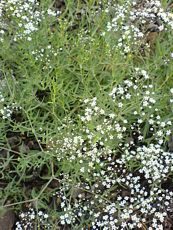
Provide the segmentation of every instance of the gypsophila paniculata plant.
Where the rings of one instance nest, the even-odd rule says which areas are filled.
[[[161,92],[155,90],[149,73],[145,69],[136,68],[122,83],[115,86],[110,93],[107,94],[106,107],[96,97],[84,100],[84,113],[79,116],[80,128],[72,122],[67,121],[65,125],[60,129],[63,133],[62,138],[54,139],[50,141],[49,153],[51,152],[55,153],[59,167],[60,178],[60,186],[54,196],[61,200],[58,209],[60,213],[59,222],[59,226],[72,226],[77,229],[81,224],[90,226],[94,229],[140,229],[144,227],[148,229],[164,229],[164,222],[171,210],[173,203],[173,192],[163,185],[173,173],[173,154],[165,149],[165,144],[172,132],[172,120],[162,117],[162,112],[159,108],[161,97]],[[169,102],[170,92],[168,92],[168,100]],[[131,101],[135,101],[132,107]],[[81,229],[88,229],[86,226]]]
[[[134,52],[139,50],[140,48],[145,49],[150,49],[152,41],[152,35],[149,33],[160,33],[164,31],[172,31],[173,27],[173,16],[172,12],[167,9],[163,8],[161,1],[155,0],[151,1],[145,0],[140,1],[136,0],[131,1],[127,0],[119,4],[115,4],[111,3],[108,6],[104,11],[109,15],[112,11],[111,19],[106,26],[106,30],[101,34],[106,37],[111,33],[111,38],[115,37],[119,37],[118,42],[113,45],[113,49],[121,51],[119,52],[125,55],[130,54]]]
[[[31,41],[32,39],[32,35],[35,33],[39,30],[40,25],[46,17],[53,18],[54,22],[59,15],[61,11],[53,9],[50,8],[42,10],[40,6],[40,1],[34,0],[26,0],[28,1],[20,0],[8,0],[6,1],[2,0],[0,3],[0,16],[1,20],[0,27],[1,27],[0,32],[0,40],[3,41],[6,34],[11,34],[13,38],[14,41],[18,41],[22,39],[27,39],[25,40]]]
[[[13,228],[17,230],[48,229],[111,230],[146,229],[153,230],[172,229],[173,207],[173,135],[172,131],[173,93],[172,69],[173,53],[172,39],[173,21],[172,6],[170,2],[155,0],[125,0],[79,1],[65,0],[0,0],[0,130],[0,184],[1,208],[6,210],[10,209],[16,217]],[[4,217],[0,218],[0,227]]]

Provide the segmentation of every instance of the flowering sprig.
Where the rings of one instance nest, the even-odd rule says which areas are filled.
[[[34,229],[38,224],[39,222],[39,225],[43,226],[45,230],[51,229],[49,223],[47,223],[48,215],[48,214],[40,210],[36,212],[37,211],[32,208],[30,208],[24,212],[21,212],[19,215],[19,221],[16,222],[16,226],[15,229],[17,230],[30,229]]]
[[[0,115],[2,118],[3,119],[10,119],[13,112],[18,110],[21,109],[21,106],[19,106],[15,103],[8,104],[7,106],[6,102],[7,103],[5,96],[4,97],[3,92],[1,92],[0,95]]]

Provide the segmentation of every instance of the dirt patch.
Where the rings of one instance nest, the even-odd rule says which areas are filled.
[[[15,214],[12,210],[8,210],[4,212],[3,212],[0,217],[0,230],[12,230],[14,226],[16,219]]]

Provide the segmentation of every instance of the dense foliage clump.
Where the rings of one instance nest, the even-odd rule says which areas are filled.
[[[173,27],[173,18],[172,5],[166,1],[133,0],[117,1],[106,0],[102,1],[92,0],[88,1],[56,0],[39,1],[35,0],[1,0],[0,5],[0,163],[0,192],[2,215],[0,223],[3,227],[7,219],[9,227],[17,230],[28,229],[101,229],[105,230],[122,229],[173,229],[173,120],[172,115],[173,107],[173,83],[172,79],[173,49],[172,43]]]

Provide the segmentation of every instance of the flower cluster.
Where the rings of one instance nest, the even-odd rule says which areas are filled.
[[[0,114],[2,117],[2,119],[8,119],[12,117],[10,116],[14,113],[13,112],[18,110],[22,108],[21,107],[17,105],[15,104],[17,103],[13,103],[10,105],[2,105],[0,110]]]
[[[2,83],[0,95],[0,117],[2,117],[2,119],[10,119],[12,115],[15,111],[17,111],[21,109],[21,106],[17,105],[17,103],[10,103],[7,98],[8,97],[4,95],[6,83],[2,81]]]
[[[38,226],[38,224],[48,230],[49,228],[50,230],[50,226],[47,222],[48,216],[49,215],[40,210],[41,211],[36,212],[32,207],[25,212],[21,212],[19,215],[19,219],[21,219],[17,222],[16,223],[15,229],[17,230],[30,229],[35,229],[36,226]]]
[[[143,146],[137,148],[135,152],[135,150],[123,149],[124,151],[121,158],[116,161],[120,164],[127,164],[127,168],[129,163],[133,164],[132,163],[132,161],[136,162],[136,164],[139,163],[140,167],[139,172],[144,175],[144,179],[148,179],[148,183],[152,184],[160,182],[165,178],[166,178],[169,172],[173,170],[173,158],[172,153],[167,152],[163,151],[162,147],[158,144],[150,144],[149,146],[141,145]]]
[[[115,12],[113,17],[109,23],[108,21],[107,28],[107,32],[115,32],[120,36],[118,42],[117,47],[123,54],[127,54],[133,51],[137,48],[144,47],[149,48],[151,45],[154,36],[150,36],[152,32],[157,33],[163,31],[169,29],[167,28],[173,29],[173,14],[162,7],[161,1],[155,0],[150,1],[146,0],[139,1],[135,0],[131,1],[127,0],[122,4],[116,5],[116,7],[110,5],[106,10],[106,14],[107,13],[111,12],[111,8],[113,7]],[[102,34],[105,35],[106,31]]]
[[[165,119],[159,109],[160,97],[160,93],[155,90],[147,70],[137,68],[122,83],[115,86],[107,96],[107,106],[103,105],[97,98],[87,99],[83,100],[84,108],[83,114],[79,115],[80,128],[71,121],[67,120],[63,127],[58,131],[62,133],[61,138],[51,140],[47,151],[52,153],[57,159],[60,171],[58,178],[61,178],[59,187],[54,196],[57,196],[59,201],[57,209],[59,213],[59,226],[71,226],[75,227],[84,226],[80,229],[96,229],[100,228],[105,230],[112,229],[139,229],[143,228],[152,229],[164,229],[165,223],[165,219],[170,215],[173,202],[173,192],[172,188],[167,187],[172,177],[173,169],[173,157],[169,149],[166,150],[165,143],[171,134],[172,123],[170,119]],[[132,97],[136,101],[135,105],[131,106],[131,101]]]
[[[24,38],[31,42],[32,38],[32,34],[39,30],[39,26],[40,24],[45,17],[46,16],[48,16],[56,18],[60,13],[59,11],[51,10],[53,9],[41,10],[39,7],[39,1],[35,0],[26,0],[28,1],[20,0],[5,0],[7,1],[2,0],[0,3],[0,10],[1,28],[0,32],[1,40],[2,42],[4,38],[3,38],[6,33],[6,32],[11,33],[12,33],[14,41],[16,41]]]
[[[60,51],[61,53],[61,48],[57,49],[55,49],[55,48],[51,46],[53,45],[48,45],[48,46],[43,48],[34,50],[33,49],[32,54],[34,57],[36,62],[38,61],[42,63],[43,65],[43,69],[52,69],[51,61],[53,57],[56,57],[59,53]]]

